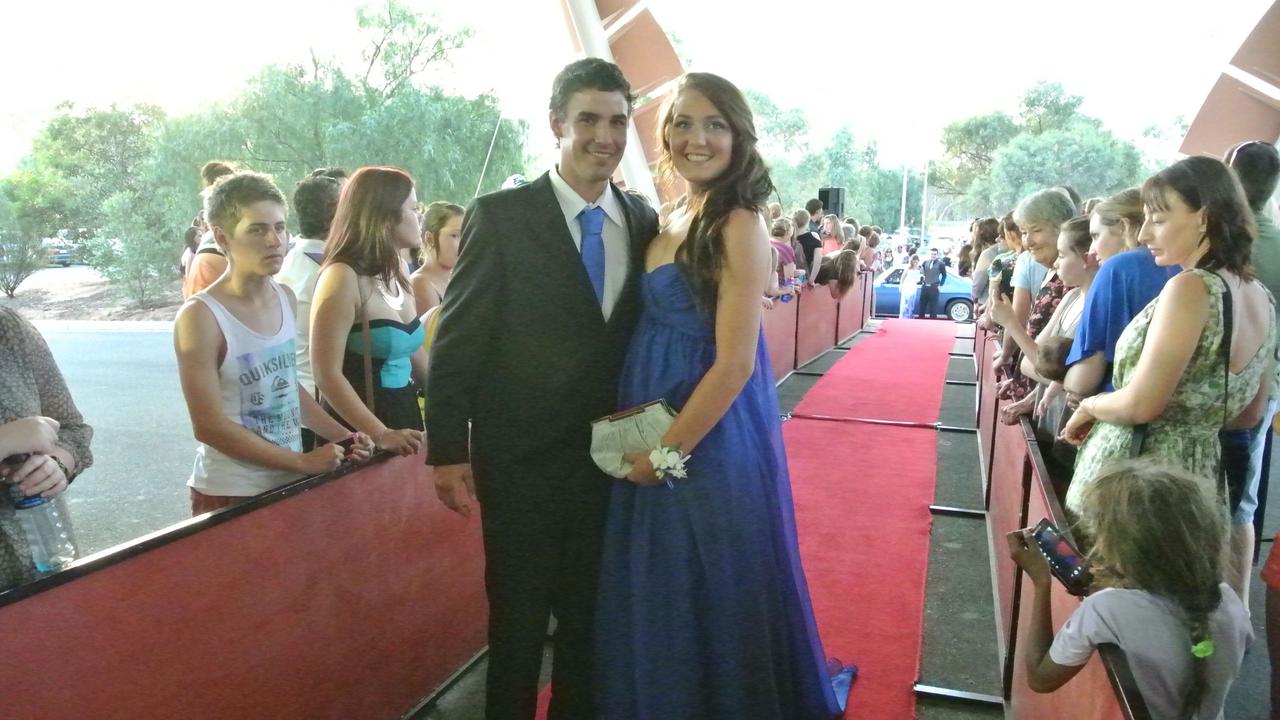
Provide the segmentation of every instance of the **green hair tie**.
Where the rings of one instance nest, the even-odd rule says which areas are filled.
[[[1191,652],[1196,658],[1203,659],[1210,657],[1215,652],[1215,647],[1212,639],[1206,639],[1191,645]]]

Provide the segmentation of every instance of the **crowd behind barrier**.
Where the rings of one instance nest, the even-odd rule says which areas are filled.
[[[995,377],[988,359],[996,344],[991,335],[979,327],[975,332],[974,356],[978,366],[978,431],[996,603],[998,643],[1006,705],[1013,719],[1060,720],[1141,720],[1149,717],[1122,651],[1114,646],[1093,657],[1083,671],[1055,693],[1033,693],[1025,678],[1025,636],[1030,626],[1031,585],[1009,556],[1005,536],[1012,531],[1035,524],[1045,517],[1069,536],[1070,525],[1056,495],[1029,420],[1023,417],[1017,426],[999,423],[1000,402],[995,397]],[[1082,600],[1054,582],[1052,600],[1054,631],[1058,630]]]
[[[6,629],[6,651],[35,667],[57,667],[76,683],[38,683],[6,699],[6,717],[25,719],[173,717],[190,715],[289,718],[399,717],[436,692],[484,649],[487,611],[479,518],[463,520],[436,499],[429,468],[417,456],[393,457],[383,453],[368,462],[296,482],[233,507],[186,521],[138,540],[79,560],[66,570],[0,593],[0,622]],[[764,312],[763,329],[777,380],[863,329],[871,309],[871,273],[866,272],[839,303],[821,286]],[[211,677],[197,668],[216,668]]]
[[[873,274],[863,271],[843,299],[835,300],[825,287],[810,288],[800,294],[792,302],[778,303],[763,313],[762,326],[775,378],[779,383],[791,373],[825,353],[834,346],[846,341],[864,329],[870,319],[873,305]]]

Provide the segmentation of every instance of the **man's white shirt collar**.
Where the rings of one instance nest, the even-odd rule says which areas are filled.
[[[599,206],[605,211],[607,217],[620,228],[627,227],[620,203],[610,183],[606,183],[602,195],[593,202],[585,201],[560,175],[557,167],[553,167],[549,174],[552,185],[566,221],[571,227],[579,227],[578,216],[584,208]]]

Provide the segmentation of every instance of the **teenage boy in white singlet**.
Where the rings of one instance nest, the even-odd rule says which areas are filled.
[[[356,441],[348,458],[367,458],[373,443],[364,434],[353,434],[326,413],[298,383],[295,366],[295,295],[286,287],[278,284],[270,277],[280,269],[287,246],[286,200],[268,176],[243,171],[220,179],[206,197],[205,214],[215,238],[228,260],[228,270],[206,289],[192,296],[179,312],[175,321],[174,342],[182,387],[198,446],[193,472],[189,480],[193,516],[228,506],[301,477],[335,470],[344,459],[344,450],[335,442],[352,437]],[[304,425],[329,442],[308,453],[301,452],[301,429]]]

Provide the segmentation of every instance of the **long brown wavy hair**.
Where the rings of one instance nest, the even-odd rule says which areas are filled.
[[[1224,514],[1209,490],[1184,472],[1152,464],[1145,459],[1125,461],[1109,466],[1083,491],[1079,526],[1092,545],[1087,555],[1093,570],[1095,586],[1139,589],[1169,600],[1184,610],[1192,645],[1210,638],[1210,617],[1221,603],[1221,549],[1227,538]],[[1193,673],[1183,699],[1183,717],[1193,717],[1208,689],[1207,660],[1193,655],[1188,647]]]
[[[714,74],[694,72],[682,77],[663,110],[659,133],[662,151],[659,167],[659,176],[670,183],[675,174],[669,134],[674,117],[675,104],[681,93],[690,90],[700,93],[719,111],[729,125],[733,138],[730,163],[727,169],[710,183],[696,206],[689,207],[693,216],[686,239],[677,253],[676,261],[691,281],[700,309],[713,314],[716,306],[719,281],[724,265],[724,245],[723,228],[731,212],[739,208],[762,214],[767,198],[776,191],[768,170],[757,148],[757,135],[752,112],[746,98],[739,89],[727,80]]]
[[[410,286],[393,232],[401,221],[403,204],[414,189],[414,181],[407,172],[395,167],[365,167],[357,170],[343,187],[325,247],[324,265],[341,262],[349,265],[359,276],[378,277],[388,286],[394,281],[407,291]]]
[[[1245,280],[1252,280],[1254,275],[1251,259],[1252,246],[1256,236],[1256,224],[1242,188],[1234,173],[1218,159],[1194,155],[1175,163],[1147,179],[1141,189],[1142,201],[1149,211],[1165,211],[1169,208],[1168,193],[1175,193],[1193,212],[1204,209],[1206,230],[1201,242],[1208,242],[1209,249],[1198,263],[1198,268],[1209,270],[1227,269]]]

